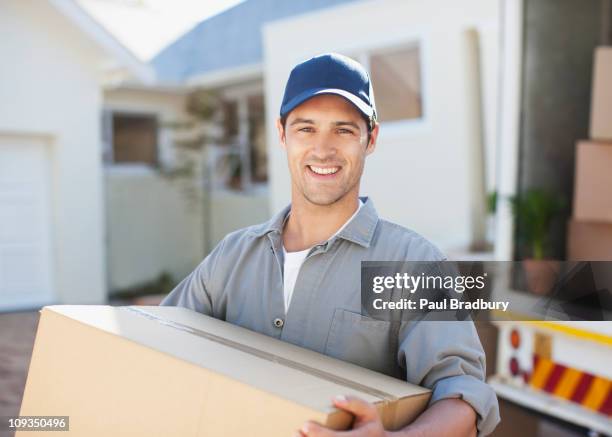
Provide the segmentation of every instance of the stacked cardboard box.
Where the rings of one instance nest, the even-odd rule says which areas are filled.
[[[595,54],[590,123],[590,141],[578,141],[576,153],[574,204],[573,217],[569,224],[568,253],[568,260],[612,260],[612,47],[599,47]]]
[[[67,435],[95,437],[110,436],[247,436],[286,437],[294,434],[306,420],[314,420],[334,429],[347,429],[352,421],[351,415],[332,406],[332,398],[339,394],[356,395],[378,406],[385,428],[392,430],[405,426],[424,410],[430,398],[429,390],[305,349],[180,307],[126,307],[61,305],[46,307],[42,310],[20,414],[24,416],[69,416]],[[17,436],[40,435],[35,431],[19,431]]]

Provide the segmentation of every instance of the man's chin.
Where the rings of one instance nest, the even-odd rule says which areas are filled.
[[[340,195],[320,194],[305,194],[304,196],[306,200],[315,205],[320,206],[329,206],[334,204],[338,202],[343,199],[346,193]]]

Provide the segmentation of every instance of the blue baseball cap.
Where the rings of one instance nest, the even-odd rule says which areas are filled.
[[[300,104],[313,97],[324,94],[334,94],[345,98],[351,103],[369,120],[371,125],[376,119],[376,111],[373,92],[369,75],[362,65],[350,58],[336,53],[329,53],[316,56],[297,65],[292,70],[286,85],[280,112],[281,117],[285,116]]]

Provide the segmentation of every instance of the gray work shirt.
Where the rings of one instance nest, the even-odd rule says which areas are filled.
[[[267,222],[236,231],[226,236],[193,272],[178,285],[160,305],[182,306],[255,331],[432,389],[431,403],[444,398],[461,398],[470,404],[477,413],[479,435],[489,434],[499,421],[498,403],[494,391],[485,382],[485,356],[473,323],[469,321],[413,321],[397,324],[369,319],[361,315],[360,261],[436,261],[446,259],[437,248],[415,232],[379,218],[371,200],[363,197],[365,204],[343,230],[326,242],[313,247],[301,267],[295,285],[291,302],[286,315],[283,298],[283,271],[282,228],[290,206]]]

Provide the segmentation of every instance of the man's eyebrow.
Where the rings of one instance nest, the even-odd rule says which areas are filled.
[[[353,127],[358,130],[360,130],[360,128],[358,124],[352,121],[337,121],[331,123],[334,127],[349,126]],[[299,118],[294,119],[289,125],[291,126],[302,123],[307,124],[313,125],[315,124],[314,120],[311,119]]]
[[[290,125],[291,126],[301,123],[311,124],[315,124],[313,120],[309,119],[299,118],[297,118],[291,122]]]
[[[333,125],[337,127],[342,126],[351,126],[357,129],[358,130],[360,130],[360,128],[358,124],[354,122],[350,121],[338,121],[333,123]]]

